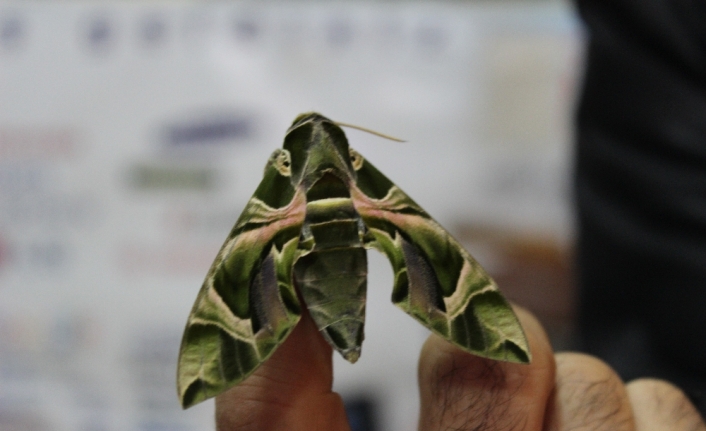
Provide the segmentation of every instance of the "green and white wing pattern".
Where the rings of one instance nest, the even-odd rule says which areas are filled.
[[[522,328],[510,305],[498,290],[496,284],[461,245],[420,207],[369,162],[351,150],[353,159],[357,159],[357,182],[351,193],[357,209],[372,236],[366,246],[376,248],[387,256],[395,272],[392,302],[436,333],[465,350],[479,356],[500,360],[522,363],[530,362],[530,350]]]
[[[267,165],[264,178],[223,245],[209,271],[188,319],[181,345],[177,373],[177,389],[182,406],[186,408],[213,396],[240,382],[264,362],[285,339],[300,319],[301,308],[292,279],[292,267],[298,256],[297,246],[306,206],[304,195],[293,188],[288,177],[288,170],[283,166],[281,150],[276,150]]]

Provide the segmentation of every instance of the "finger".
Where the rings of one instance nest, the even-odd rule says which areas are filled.
[[[307,312],[287,339],[263,365],[241,383],[216,398],[216,422],[218,431],[317,430],[326,430],[337,431],[349,430],[342,400],[338,394],[332,392],[332,349],[321,336]]]
[[[654,379],[640,379],[627,384],[627,392],[632,405],[636,426],[636,431],[706,431],[706,425],[696,409],[681,390],[667,382]]]
[[[561,353],[556,355],[556,386],[554,396],[548,407],[546,430],[554,431],[575,430],[634,430],[634,422],[629,399],[622,380],[608,365],[594,357],[577,353]]]
[[[490,430],[500,429],[505,430],[519,429],[533,431],[542,429],[545,406],[554,384],[554,359],[552,350],[546,335],[538,321],[526,310],[515,308],[528,339],[532,355],[532,363],[528,365],[497,361],[481,358],[463,351],[436,335],[430,336],[422,350],[419,366],[419,378],[421,405],[419,429]]]

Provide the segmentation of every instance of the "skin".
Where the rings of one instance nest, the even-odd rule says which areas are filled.
[[[436,335],[431,335],[422,348],[419,365],[419,383],[421,398],[419,430],[520,430],[533,431],[545,430],[706,431],[706,426],[696,410],[680,390],[667,382],[653,379],[641,379],[625,385],[613,370],[597,358],[577,353],[554,353],[543,329],[534,316],[521,308],[515,309],[527,334],[533,358],[530,366],[487,360],[466,353]],[[216,428],[221,431],[312,430],[349,431],[342,400],[339,395],[332,391],[332,349],[323,339],[309,316],[305,314],[286,342],[255,373],[240,384],[216,398]]]

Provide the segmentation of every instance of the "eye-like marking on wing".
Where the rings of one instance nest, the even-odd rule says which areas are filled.
[[[223,245],[209,271],[188,319],[180,350],[177,374],[177,389],[183,408],[188,407],[216,395],[243,380],[271,355],[289,334],[301,317],[301,308],[292,279],[292,267],[299,255],[298,241],[305,214],[306,200],[304,194],[294,188],[288,178],[288,156],[281,150],[277,150],[268,162],[263,180]]]
[[[463,349],[477,355],[493,359],[523,363],[530,363],[530,350],[522,328],[510,305],[498,290],[496,284],[462,246],[409,197],[366,160],[360,160],[360,155],[351,151],[356,166],[357,181],[350,191],[356,208],[372,236],[366,246],[376,248],[389,258],[394,272],[393,302],[430,329]]]

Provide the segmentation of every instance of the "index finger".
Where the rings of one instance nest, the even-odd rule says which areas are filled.
[[[218,431],[316,430],[345,431],[349,430],[343,403],[339,395],[332,391],[332,350],[320,334],[309,314],[305,311],[299,323],[285,341],[263,365],[241,383],[216,397],[216,423]]]

